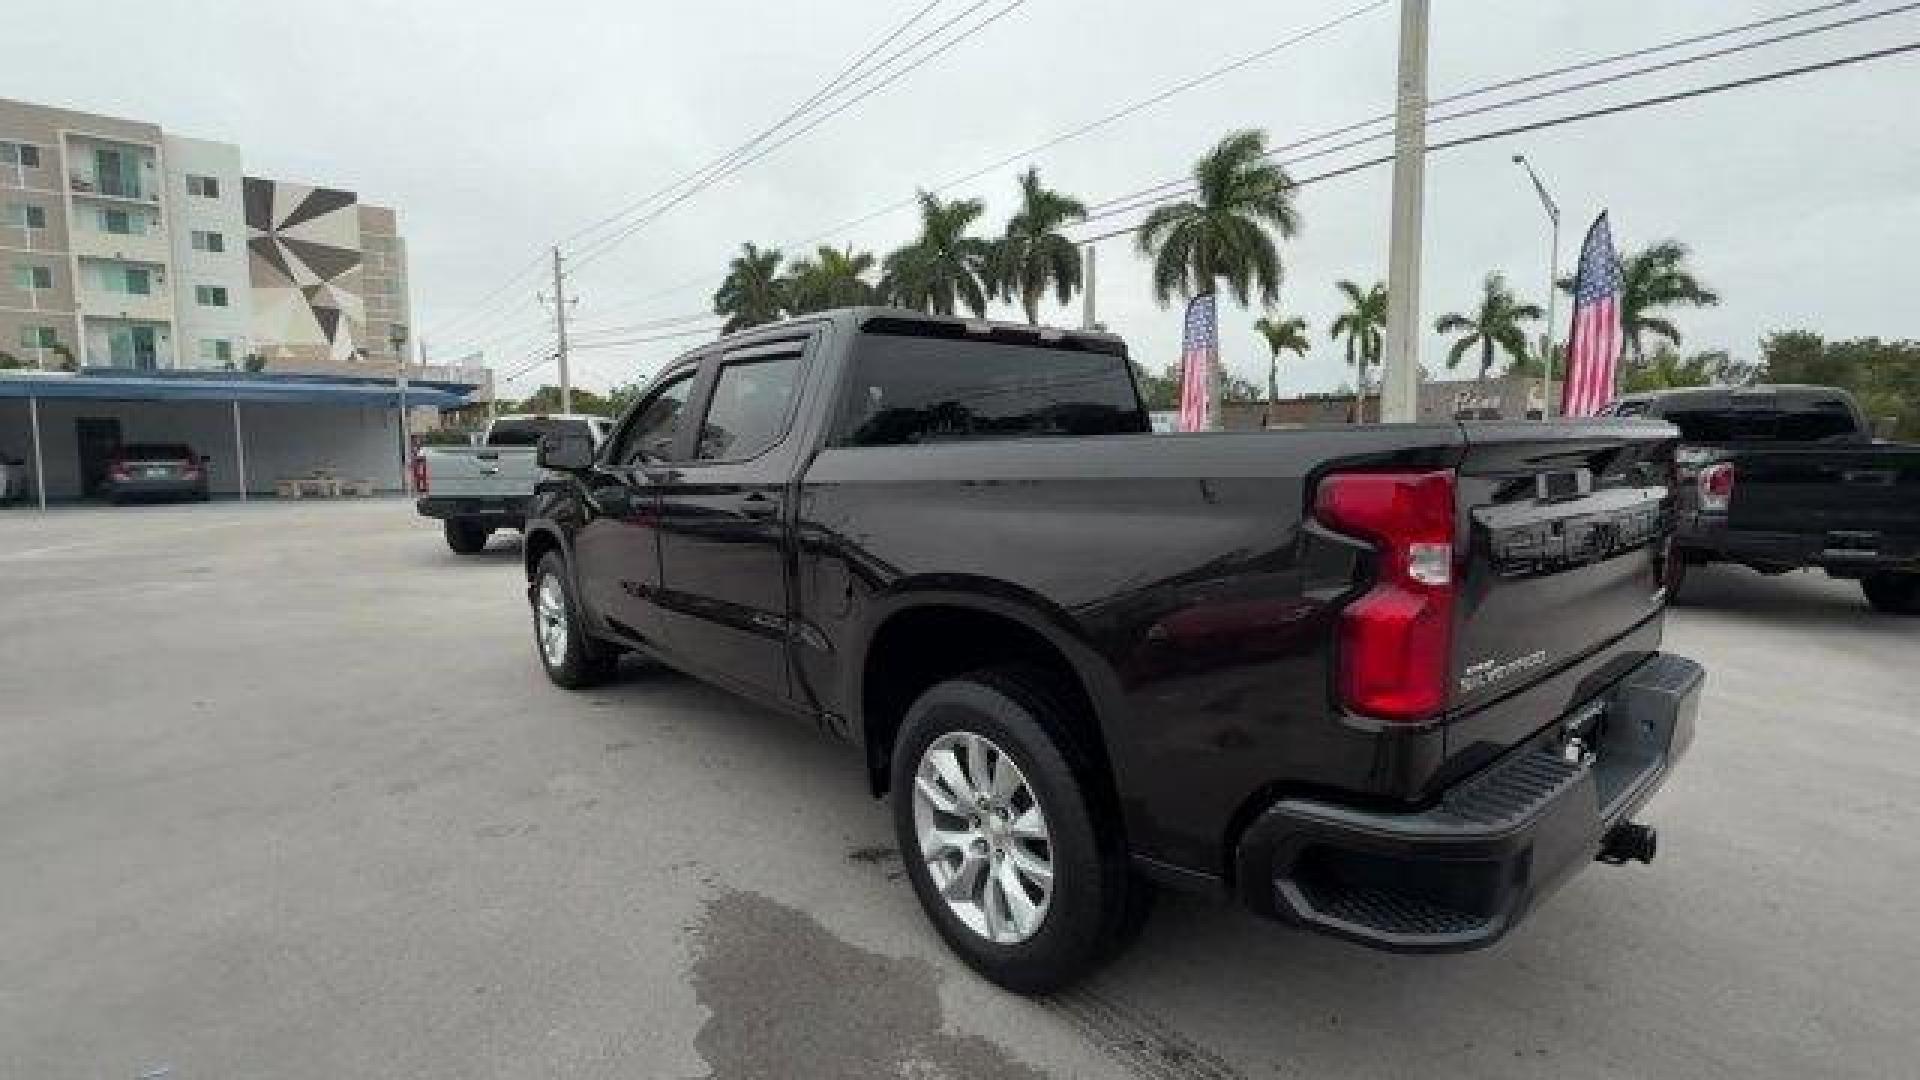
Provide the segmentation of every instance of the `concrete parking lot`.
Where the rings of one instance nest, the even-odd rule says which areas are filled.
[[[1279,930],[1204,898],[1167,898],[1137,948],[1083,989],[1040,1002],[1008,996],[975,979],[941,949],[900,878],[888,823],[845,748],[680,677],[642,673],[588,695],[550,688],[534,661],[513,540],[458,558],[403,503],[131,508],[0,515],[0,1076],[13,1077],[1200,1077],[1892,1077],[1920,1075],[1920,827],[1920,624],[1872,615],[1846,583],[1715,570],[1697,574],[1694,604],[1672,616],[1669,644],[1709,667],[1709,694],[1695,751],[1645,816],[1663,832],[1656,865],[1586,872],[1501,947],[1460,958],[1396,958]]]

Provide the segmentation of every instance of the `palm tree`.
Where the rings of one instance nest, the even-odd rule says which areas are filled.
[[[781,252],[777,250],[762,251],[750,242],[741,246],[741,253],[730,262],[728,273],[713,298],[714,313],[727,316],[721,333],[729,333],[749,327],[779,320],[787,303],[786,284],[780,275]]]
[[[1672,319],[1655,313],[1668,308],[1718,306],[1720,295],[1697,279],[1685,265],[1690,249],[1677,240],[1666,240],[1622,259],[1622,288],[1620,302],[1621,333],[1638,367],[1644,364],[1647,339],[1656,337],[1677,348],[1683,339]],[[1563,291],[1573,292],[1573,278],[1563,277],[1558,283]]]
[[[1021,207],[1008,221],[1004,237],[995,245],[993,279],[1002,300],[1019,300],[1029,325],[1037,324],[1039,303],[1051,287],[1058,303],[1065,305],[1080,286],[1082,272],[1078,247],[1058,230],[1087,216],[1083,202],[1042,185],[1036,168],[1031,167],[1019,177]]]
[[[1283,267],[1275,239],[1295,236],[1301,223],[1293,201],[1293,184],[1281,166],[1266,160],[1265,133],[1253,129],[1232,132],[1194,164],[1194,198],[1156,207],[1137,233],[1138,249],[1154,261],[1153,283],[1156,300],[1165,307],[1176,292],[1184,297],[1213,292],[1219,279],[1224,278],[1233,297],[1245,307],[1256,289],[1263,306],[1277,302]]]
[[[1337,340],[1345,338],[1347,363],[1357,366],[1356,393],[1351,418],[1356,424],[1363,417],[1367,383],[1366,378],[1369,365],[1378,359],[1383,348],[1382,335],[1386,320],[1387,296],[1385,282],[1377,282],[1365,290],[1349,279],[1341,279],[1336,284],[1350,306],[1334,320],[1329,329],[1330,338]]]
[[[1497,271],[1485,276],[1479,310],[1474,314],[1449,313],[1438,318],[1433,327],[1438,334],[1461,334],[1448,353],[1447,364],[1449,370],[1456,368],[1467,351],[1476,346],[1481,350],[1477,381],[1485,381],[1493,365],[1496,348],[1504,351],[1517,363],[1524,361],[1528,348],[1527,336],[1520,323],[1543,319],[1543,311],[1538,305],[1520,302]]]
[[[968,234],[968,228],[983,214],[983,203],[974,199],[943,201],[931,192],[920,191],[921,235],[912,242],[888,255],[884,262],[880,290],[893,303],[951,316],[962,303],[977,317],[984,316],[992,275],[991,270],[993,245],[987,240]]]
[[[874,268],[875,258],[870,252],[856,252],[849,246],[843,250],[821,245],[813,259],[801,259],[792,264],[787,277],[787,298],[791,312],[795,315],[839,307],[858,306],[874,302],[877,288],[864,277]]]
[[[1308,328],[1306,320],[1300,317],[1285,319],[1262,317],[1255,322],[1255,329],[1263,338],[1270,351],[1270,364],[1268,376],[1268,403],[1271,407],[1277,400],[1277,372],[1281,352],[1291,352],[1303,358],[1309,350]]]

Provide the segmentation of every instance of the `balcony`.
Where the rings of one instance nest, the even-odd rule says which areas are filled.
[[[145,191],[137,181],[131,181],[121,178],[100,178],[80,172],[70,172],[68,177],[69,189],[76,194],[96,199],[113,200],[150,205],[159,204],[158,190]]]
[[[146,294],[103,288],[98,282],[83,275],[83,284],[77,298],[79,311],[88,319],[128,319],[171,323],[174,317],[173,294],[163,275],[156,274]]]
[[[82,219],[74,223],[69,232],[68,240],[71,250],[81,258],[163,265],[170,259],[170,238],[166,229],[157,225],[148,225],[140,232],[111,232],[96,226],[93,222]]]

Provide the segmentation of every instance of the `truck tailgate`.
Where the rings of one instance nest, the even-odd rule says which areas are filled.
[[[1736,479],[1728,512],[1728,529],[1791,533],[1875,533],[1890,537],[1920,537],[1920,447],[1866,444],[1849,446],[1829,444],[1763,448],[1730,446]]]
[[[538,468],[533,448],[504,447],[500,448],[431,448],[421,453],[427,472],[428,491],[436,498],[502,499],[532,495]]]
[[[1449,706],[1463,739],[1492,754],[1518,742],[1598,688],[1591,686],[1594,673],[1613,668],[1614,653],[1627,652],[1636,663],[1657,640],[1656,616],[1665,598],[1662,576],[1673,519],[1672,456],[1678,432],[1664,423],[1604,421],[1578,424],[1464,424],[1468,445],[1458,471],[1458,536],[1467,544],[1455,609]],[[1492,706],[1535,689],[1529,708],[1513,711]]]

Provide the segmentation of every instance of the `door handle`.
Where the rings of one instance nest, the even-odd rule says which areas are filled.
[[[746,494],[740,501],[740,510],[745,516],[757,518],[774,518],[779,511],[780,503],[778,499],[759,492]]]

